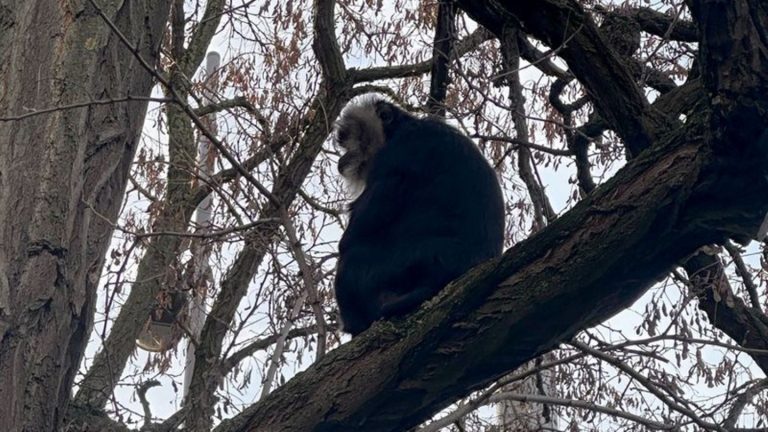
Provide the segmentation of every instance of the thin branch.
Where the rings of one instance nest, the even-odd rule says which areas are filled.
[[[196,205],[212,192],[213,188],[225,183],[232,181],[240,177],[241,171],[236,167],[224,169],[213,175],[208,179],[203,179],[203,184],[198,187],[192,194],[192,202]],[[281,135],[258,150],[251,156],[245,160],[240,164],[242,168],[251,171],[264,162],[270,159],[286,145],[291,141],[288,136]]]
[[[105,215],[100,214],[90,203],[82,200],[82,203],[88,207],[95,215],[103,220],[115,229],[124,233],[140,238],[146,238],[164,236],[172,236],[203,239],[219,238],[233,233],[247,230],[261,225],[274,223],[280,220],[276,218],[263,218],[247,224],[232,227],[215,231],[211,231],[207,233],[185,232],[163,231],[144,232],[128,230],[117,223],[108,219]]]
[[[498,141],[513,144],[556,156],[573,156],[573,151],[566,149],[556,149],[540,144],[538,144],[523,140],[506,136],[494,135],[473,134],[469,137],[487,141]]]
[[[737,396],[726,419],[723,423],[723,427],[729,430],[733,430],[747,404],[751,402],[758,393],[768,388],[768,379],[762,379],[745,390],[744,392]]]
[[[165,77],[164,77],[142,57],[138,49],[129,41],[96,3],[95,0],[88,0],[104,21],[117,36],[121,41],[131,52],[144,69],[162,84],[171,95],[174,102],[178,104],[189,117],[202,134],[209,139],[219,152],[229,163],[263,195],[275,204],[279,206],[279,202],[266,187],[265,187],[247,170],[242,165],[209,129],[204,122],[184,100],[179,95],[176,90]]]
[[[510,22],[502,32],[501,43],[502,55],[504,59],[504,72],[509,90],[509,97],[512,108],[512,115],[517,138],[523,141],[528,141],[529,133],[525,113],[525,99],[523,95],[519,72],[520,62],[520,52],[518,46],[518,39],[519,30],[516,24]],[[533,172],[531,164],[531,153],[528,147],[521,145],[518,149],[518,168],[519,174],[526,186],[534,209],[534,230],[540,230],[548,223],[555,219],[556,215],[541,185]]]
[[[233,368],[238,365],[241,361],[259,351],[264,350],[275,344],[280,336],[280,334],[274,334],[269,336],[249,343],[229,356],[223,363],[221,367],[222,371],[222,375],[226,375]],[[318,332],[318,324],[306,327],[298,328],[291,328],[286,337],[286,341],[300,337],[305,337]],[[330,329],[335,329],[337,325],[330,323],[325,325]]]
[[[317,200],[310,196],[302,189],[297,192],[307,204],[314,209],[320,212],[330,215],[341,222],[340,218],[342,211],[329,207],[318,202]]]
[[[752,307],[761,312],[762,310],[758,293],[758,289],[752,278],[752,275],[743,260],[739,250],[732,242],[726,242],[722,244],[732,258],[736,267],[736,271],[743,281],[745,287],[749,296]]]
[[[141,185],[138,182],[133,175],[129,174],[128,179],[131,184],[139,193],[152,202],[157,202],[158,198],[156,197],[148,190]]]
[[[502,392],[491,396],[482,404],[484,405],[512,400],[527,403],[535,403],[547,405],[555,405],[567,407],[583,409],[629,420],[644,426],[651,430],[676,430],[679,426],[675,424],[666,424],[658,422],[620,410],[580,400],[566,399],[531,394],[527,394],[512,392]],[[431,423],[425,427],[418,430],[417,432],[436,432],[458,420],[477,408],[474,404],[467,403],[461,406],[451,413]]]
[[[612,365],[642,384],[646,389],[663,403],[675,411],[679,412],[689,418],[696,424],[704,429],[713,430],[721,432],[728,432],[726,429],[719,425],[705,421],[690,409],[677,402],[678,397],[674,394],[670,394],[671,398],[659,389],[658,386],[647,377],[622,361],[606,353],[592,347],[582,342],[574,341],[569,342],[570,345]]]
[[[416,76],[429,72],[432,66],[432,60],[407,65],[374,67],[363,69],[350,69],[349,72],[354,83],[358,83],[374,81],[385,79],[400,78]],[[493,35],[482,27],[480,27],[465,38],[455,44],[455,52],[456,58],[459,58],[480,46],[483,43],[493,38]]]
[[[296,298],[288,317],[284,324],[275,344],[274,350],[270,359],[270,364],[263,382],[261,394],[259,400],[262,400],[269,395],[278,368],[280,364],[280,359],[282,356],[288,335],[296,320],[308,296],[308,291],[304,290],[298,298]]]
[[[200,21],[191,36],[187,48],[184,52],[184,56],[179,59],[180,68],[185,75],[191,77],[201,62],[207,50],[218,27],[226,1],[222,0],[210,0],[206,2],[206,9]]]
[[[149,402],[147,401],[146,396],[147,391],[151,388],[156,387],[161,385],[159,381],[153,379],[148,381],[147,381],[140,384],[137,389],[137,395],[142,407],[144,415],[144,427],[147,427],[152,424],[152,416]]]
[[[244,108],[250,112],[256,112],[256,111],[252,104],[243,96],[240,96],[230,99],[208,104],[200,107],[194,110],[195,114],[201,117],[238,107]]]
[[[320,359],[325,354],[327,337],[326,328],[326,322],[321,302],[319,298],[315,278],[315,271],[310,264],[308,258],[304,252],[291,219],[286,212],[283,212],[282,222],[287,238],[289,248],[299,267],[304,284],[304,288],[308,296],[309,304],[313,311],[318,327],[318,343],[316,353],[316,361]]]
[[[416,111],[419,109],[415,109],[402,101],[402,98],[391,88],[386,86],[378,85],[366,84],[362,84],[364,85],[359,85],[353,88],[354,96],[362,95],[369,93],[379,93],[387,96],[400,105],[404,107],[408,108],[409,111]]]
[[[334,14],[335,0],[315,0],[313,4],[314,15],[313,18],[313,26],[314,34],[312,46],[315,55],[323,71],[323,75],[329,88],[332,88],[346,79],[348,72],[346,68],[336,39]]]
[[[27,113],[9,116],[0,117],[0,122],[4,122],[17,121],[45,114],[62,111],[86,107],[101,105],[106,105],[137,101],[144,102],[172,103],[176,102],[174,99],[168,98],[133,96],[130,95],[122,98],[112,98],[93,100],[40,109],[29,108]]]
[[[563,103],[560,97],[567,85],[574,77],[570,76],[556,79],[550,88],[548,99],[553,108],[560,114],[566,127],[563,128],[566,141],[568,148],[574,155],[578,183],[582,196],[589,194],[596,186],[591,173],[591,165],[588,154],[591,138],[600,136],[605,128],[592,126],[596,125],[601,126],[599,116],[593,113],[587,123],[576,129],[571,129],[573,125],[573,112],[581,107],[579,101],[587,101],[589,97],[584,97],[571,104]]]

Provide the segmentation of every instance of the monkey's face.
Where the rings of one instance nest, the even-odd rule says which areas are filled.
[[[352,183],[364,183],[370,161],[379,149],[385,145],[385,137],[382,122],[377,112],[376,101],[366,101],[362,103],[348,106],[342,114],[336,125],[335,138],[336,144],[345,151],[338,163],[338,170],[343,177]]]
[[[360,101],[350,104],[345,108],[336,124],[335,141],[338,147],[344,149],[344,154],[340,157],[337,168],[348,184],[351,197],[355,197],[361,193],[364,188],[371,163],[376,154],[385,146],[387,141],[402,123],[415,118],[399,107],[391,103],[376,97],[363,97]]]

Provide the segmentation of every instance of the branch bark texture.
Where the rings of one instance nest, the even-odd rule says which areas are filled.
[[[121,202],[147,106],[146,100],[57,111],[25,120],[0,123],[0,220],[4,220],[0,235],[0,430],[57,431],[69,402],[73,380],[91,330],[96,290],[105,254]],[[72,104],[87,99],[98,99],[104,95],[149,97],[153,79],[126,50],[87,1],[59,2],[31,1],[0,3],[0,59],[0,113],[20,113],[26,107],[41,109]],[[103,10],[148,62],[156,63],[169,8],[168,1],[103,2]]]

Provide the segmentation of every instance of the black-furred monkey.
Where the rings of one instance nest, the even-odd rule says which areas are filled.
[[[503,246],[504,208],[501,190],[494,171],[470,139],[438,118],[418,118],[389,102],[373,97],[367,97],[346,107],[337,123],[336,143],[347,152],[339,159],[338,168],[356,198],[351,202],[349,223],[340,241],[335,290],[344,330],[356,336],[378,319],[409,313],[439,292],[444,286],[477,264],[500,255]]]

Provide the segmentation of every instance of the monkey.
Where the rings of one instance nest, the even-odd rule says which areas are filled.
[[[345,152],[338,160],[338,171],[347,183],[351,198],[348,223],[340,241],[334,287],[343,330],[356,336],[377,320],[406,315],[437,294],[447,284],[473,267],[502,253],[504,233],[504,202],[496,173],[472,141],[458,130],[436,117],[419,118],[383,98],[368,96],[347,105],[336,124],[335,143]]]

